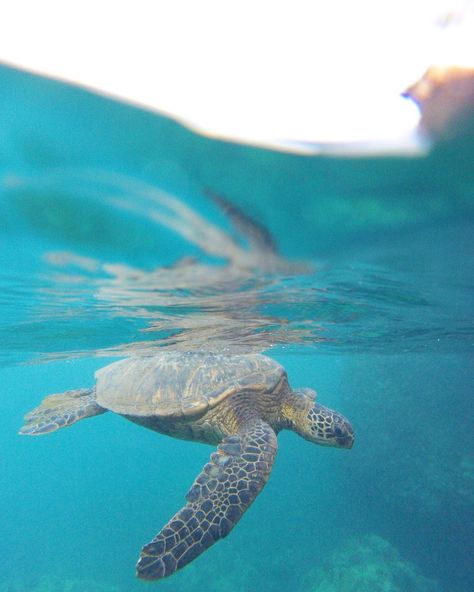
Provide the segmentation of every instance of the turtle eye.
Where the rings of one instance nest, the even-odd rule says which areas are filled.
[[[336,426],[334,429],[334,432],[337,437],[339,437],[343,435],[343,433],[340,427]]]

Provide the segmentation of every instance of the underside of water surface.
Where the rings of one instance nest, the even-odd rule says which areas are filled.
[[[128,356],[152,356],[164,351],[203,351],[229,354],[266,353],[286,368],[291,386],[316,388],[319,401],[351,418],[357,439],[351,451],[317,447],[286,431],[279,434],[279,451],[268,485],[229,536],[168,580],[155,584],[166,590],[292,590],[304,592],[425,591],[469,592],[474,588],[472,534],[474,491],[474,453],[472,438],[474,224],[473,139],[467,135],[437,145],[427,156],[353,158],[300,156],[214,140],[195,134],[171,120],[66,85],[0,67],[0,299],[0,361],[3,469],[0,475],[2,534],[0,561],[0,592],[119,592],[144,588],[133,576],[139,550],[183,504],[185,494],[213,450],[205,446],[158,435],[108,413],[42,438],[18,438],[23,416],[49,394],[93,385],[95,370]]]

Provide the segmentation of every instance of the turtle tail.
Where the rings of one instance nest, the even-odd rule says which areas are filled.
[[[63,393],[50,395],[43,400],[40,405],[28,413],[25,417],[25,423],[18,433],[21,435],[28,435],[33,436],[46,434],[71,425],[82,419],[104,413],[106,410],[97,403],[95,397],[95,389],[77,389],[63,392]]]

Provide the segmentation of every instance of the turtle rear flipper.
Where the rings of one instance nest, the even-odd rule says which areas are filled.
[[[63,392],[63,393],[47,396],[40,405],[28,413],[25,417],[25,425],[20,429],[19,434],[32,436],[45,434],[73,424],[82,419],[103,413],[107,410],[100,406],[95,399],[95,389],[77,389]]]

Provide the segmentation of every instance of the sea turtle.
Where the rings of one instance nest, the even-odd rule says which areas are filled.
[[[271,358],[260,354],[231,355],[199,352],[166,352],[150,357],[134,357],[115,362],[97,371],[95,387],[68,391],[46,397],[39,406],[26,415],[20,434],[40,436],[109,410],[145,427],[173,437],[217,445],[217,451],[213,453],[186,495],[187,503],[142,550],[137,566],[137,577],[150,580],[166,577],[186,565],[219,539],[227,535],[264,486],[269,476],[277,449],[277,433],[283,429],[291,429],[309,441],[322,445],[350,448],[355,440],[352,428],[346,417],[315,402],[316,392],[310,389],[291,390],[283,367]]]

